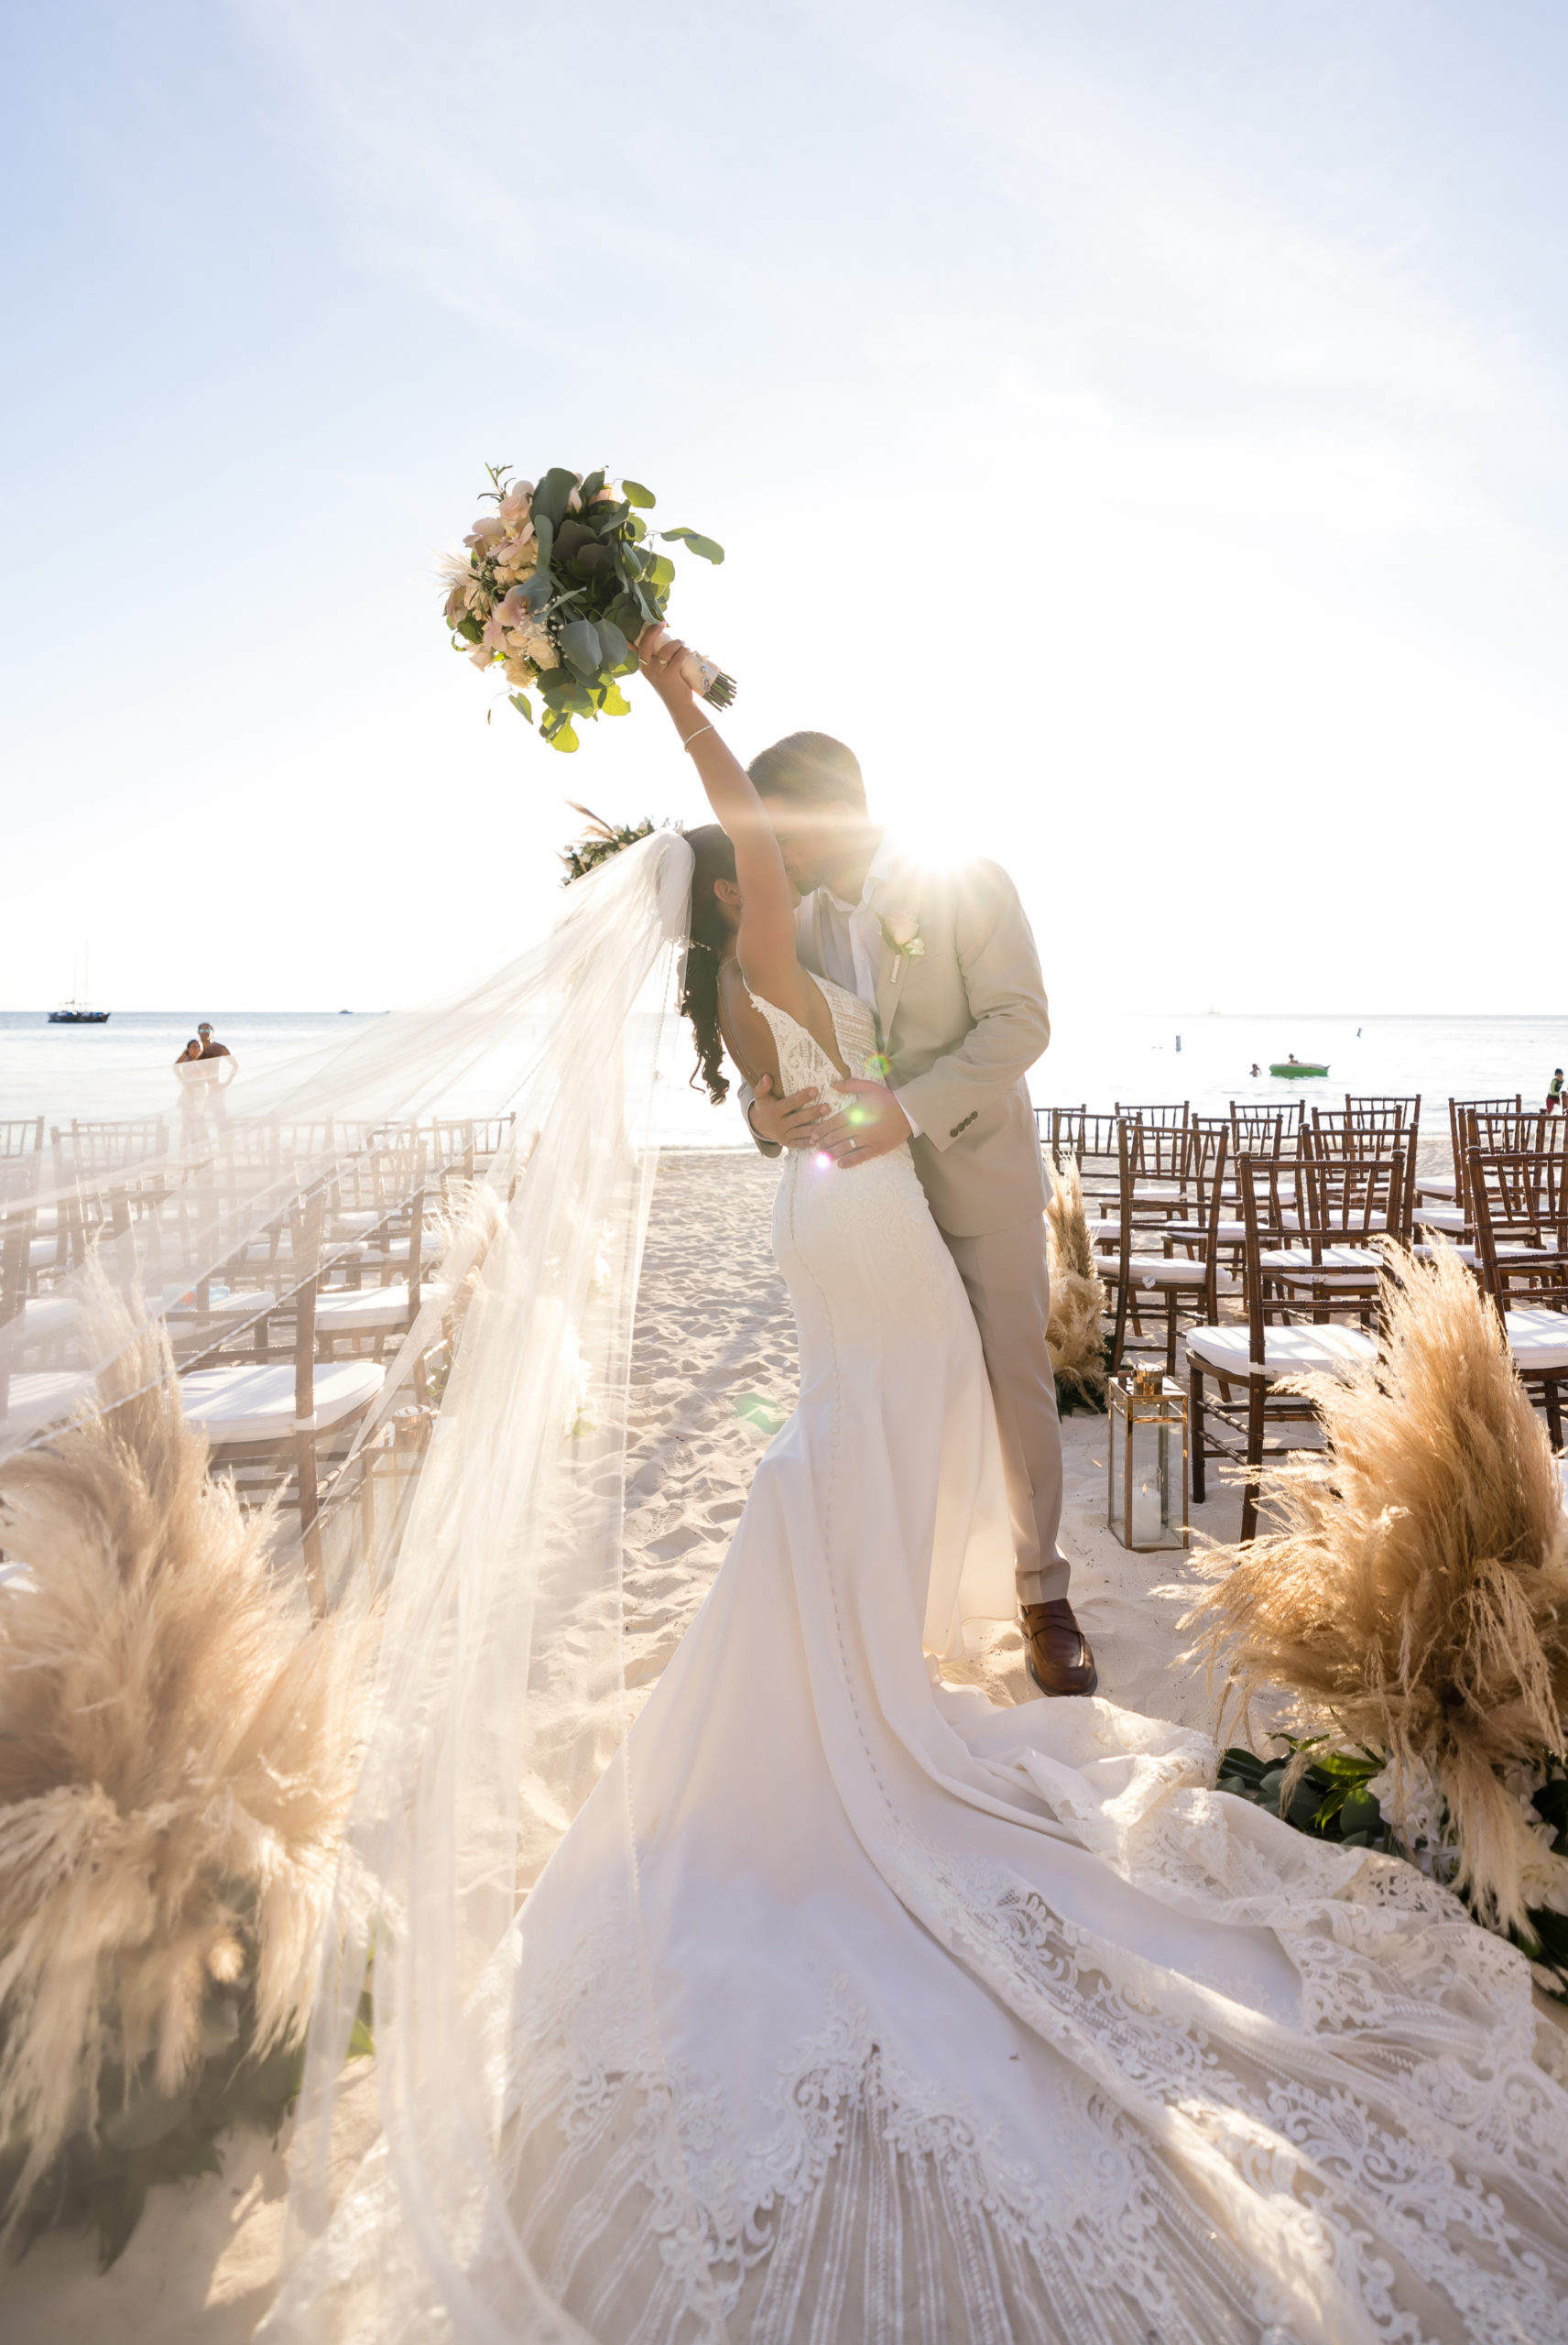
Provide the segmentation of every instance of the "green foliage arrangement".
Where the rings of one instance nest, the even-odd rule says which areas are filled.
[[[574,720],[630,713],[618,680],[637,669],[636,644],[644,628],[663,624],[676,572],[672,560],[654,545],[681,542],[710,563],[723,562],[724,551],[714,540],[685,526],[651,533],[642,516],[656,506],[653,494],[634,480],[610,484],[603,468],[585,476],[554,466],[536,484],[511,476],[508,466],[486,466],[492,485],[483,497],[495,510],[480,515],[465,539],[466,553],[447,558],[445,613],[453,645],[486,673],[498,667],[513,689],[509,704],[533,724],[531,692],[537,689],[542,705],[539,730],[552,748],[571,753],[580,746]],[[683,671],[692,689],[718,708],[733,704],[735,683],[712,662],[690,654]]]

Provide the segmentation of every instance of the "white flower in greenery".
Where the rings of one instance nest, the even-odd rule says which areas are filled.
[[[495,654],[481,646],[471,650],[468,655],[473,664],[483,670],[488,668],[493,662]]]
[[[506,649],[506,628],[502,615],[497,611],[492,613],[485,627],[482,641],[487,651],[493,654],[499,654]]]
[[[1553,1827],[1532,1815],[1525,1826],[1526,1845],[1521,1866],[1521,1892],[1526,1907],[1568,1914],[1568,1860],[1552,1854]]]
[[[567,512],[580,515],[583,506],[579,485],[569,492],[567,502]]]
[[[480,517],[463,540],[466,545],[484,556],[492,545],[507,535],[506,528],[498,515]]]
[[[620,498],[620,491],[613,485],[608,482],[597,492],[592,501],[595,504],[603,502],[618,502]]]
[[[529,520],[534,484],[518,479],[509,484],[502,497],[499,508],[499,518],[507,536],[519,535],[521,525]]]
[[[1436,1850],[1445,1844],[1446,1812],[1442,1794],[1428,1768],[1419,1763],[1402,1770],[1390,1763],[1365,1785],[1402,1845],[1413,1854],[1421,1849]]]

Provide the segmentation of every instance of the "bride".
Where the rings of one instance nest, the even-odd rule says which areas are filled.
[[[1568,2096],[1548,2070],[1560,2038],[1534,2014],[1527,1964],[1408,1865],[1311,1840],[1214,1789],[1214,1748],[1199,1735],[1087,1696],[998,1708],[941,1677],[972,1620],[1012,1616],[1012,1554],[995,1420],[974,1317],[905,1147],[848,1172],[793,1151],[781,1171],[773,1235],[799,1325],[800,1405],[763,1458],[725,1561],[696,1620],[506,1931],[471,2002],[489,2120],[453,2120],[448,2158],[414,2162],[398,2146],[408,2096],[441,2089],[407,2053],[377,2061],[385,2133],[264,2326],[267,2339],[575,2340],[600,2345],[1253,2345],[1568,2338]],[[792,892],[760,799],[678,673],[683,646],[652,637],[643,657],[724,829],[697,834],[691,935],[716,954],[718,1007],[732,1057],[788,1092],[861,1075],[877,1046],[869,1009],[796,962]],[[625,857],[685,855],[667,834]]]

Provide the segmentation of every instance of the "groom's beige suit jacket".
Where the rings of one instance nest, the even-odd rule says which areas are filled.
[[[906,916],[917,920],[923,953],[913,959],[895,949],[883,932],[875,982],[880,1048],[890,1063],[892,1086],[920,1131],[911,1145],[916,1166],[938,1226],[953,1237],[977,1237],[1012,1227],[1043,1212],[1046,1199],[1042,1161],[1025,1074],[1051,1039],[1048,1004],[1034,940],[1015,886],[997,864],[979,860],[953,872],[925,869],[893,851],[872,889],[868,906],[884,924]],[[813,893],[798,908],[797,929],[801,962],[823,976],[821,898]]]

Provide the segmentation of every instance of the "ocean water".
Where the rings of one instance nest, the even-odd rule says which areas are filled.
[[[1116,1105],[1189,1100],[1197,1113],[1224,1114],[1229,1103],[1298,1097],[1323,1107],[1343,1108],[1345,1096],[1421,1095],[1422,1131],[1446,1131],[1448,1098],[1522,1095],[1526,1107],[1541,1104],[1555,1065],[1568,1065],[1568,1016],[1483,1018],[1295,1015],[1173,1017],[1167,1014],[1080,1019],[1068,1012],[1055,1018],[1052,1044],[1029,1078],[1036,1104],[1110,1108]],[[1329,1075],[1322,1080],[1273,1078],[1268,1067],[1293,1052],[1301,1060],[1326,1063]]]
[[[1199,1113],[1224,1113],[1229,1102],[1301,1096],[1311,1105],[1343,1107],[1345,1094],[1421,1094],[1423,1131],[1434,1139],[1445,1131],[1447,1097],[1522,1094],[1527,1105],[1540,1104],[1554,1066],[1568,1063],[1568,1017],[1420,1018],[1274,1016],[1082,1015],[1058,1005],[1051,1047],[1029,1076],[1035,1104],[1091,1107],[1189,1100]],[[177,1112],[179,1087],[171,1064],[202,1014],[249,1074],[373,1024],[366,1014],[116,1010],[104,1028],[52,1027],[43,1012],[0,1012],[0,1118],[43,1114],[47,1126],[83,1118]],[[734,1104],[713,1108],[702,1093],[687,1087],[691,1053],[678,1032],[666,1051],[654,1130],[661,1145],[713,1148],[748,1145]],[[1328,1078],[1284,1082],[1267,1074],[1269,1063],[1290,1053],[1328,1063]],[[490,1102],[464,1102],[475,1113]]]

